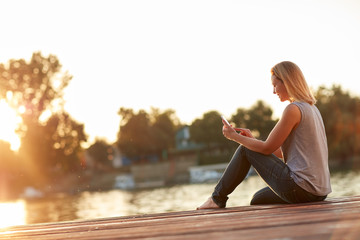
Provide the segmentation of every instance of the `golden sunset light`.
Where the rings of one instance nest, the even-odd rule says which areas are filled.
[[[216,110],[229,117],[239,107],[249,107],[260,98],[267,102],[279,117],[283,107],[272,93],[270,78],[270,68],[280,61],[289,60],[299,64],[311,86],[315,89],[320,85],[340,84],[355,94],[360,94],[360,85],[355,84],[359,79],[360,49],[359,45],[360,1],[345,0],[317,1],[210,1],[85,1],[30,1],[5,1],[2,9],[8,9],[0,15],[0,21],[6,22],[3,31],[10,33],[9,37],[0,39],[0,61],[5,62],[12,58],[29,59],[34,51],[41,51],[44,55],[55,54],[62,63],[64,71],[68,71],[74,77],[64,93],[65,108],[74,118],[83,123],[91,141],[96,137],[102,137],[111,142],[116,140],[120,119],[117,113],[121,106],[147,110],[151,107],[174,109],[181,120],[188,124],[208,110]],[[13,18],[15,10],[20,17]],[[228,92],[227,87],[235,92]]]
[[[254,196],[267,196],[288,202],[287,194],[305,193],[298,200],[337,198],[356,196],[359,203],[360,188],[360,161],[360,0],[95,0],[1,0],[0,75],[0,238],[18,234],[41,236],[35,231],[22,231],[39,223],[61,222],[193,210],[208,198],[206,206],[223,207],[211,193],[224,182],[231,184],[229,207],[252,205]],[[280,194],[271,184],[293,186]],[[111,227],[85,233],[121,231]],[[233,128],[223,126],[222,116]],[[289,174],[285,180],[278,176],[285,172]],[[55,232],[44,230],[55,238]],[[36,229],[50,227],[45,224]]]
[[[19,149],[20,145],[20,139],[16,132],[18,125],[21,121],[21,118],[16,115],[16,111],[9,107],[5,100],[1,99],[0,100],[0,139],[4,141],[9,142],[11,145],[11,149],[15,151]]]
[[[0,229],[3,228],[16,225],[22,225],[26,223],[26,215],[25,202],[21,200],[14,202],[8,202],[0,203],[0,211],[3,217],[0,218]]]

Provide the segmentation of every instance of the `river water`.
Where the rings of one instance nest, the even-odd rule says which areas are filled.
[[[146,214],[167,212],[189,210],[193,210],[207,199],[210,195],[216,183],[205,183],[203,184],[185,184],[168,187],[133,191],[115,190],[103,192],[85,192],[74,195],[59,194],[46,198],[34,200],[19,200],[15,202],[0,203],[0,212],[2,213],[0,219],[0,228],[15,225],[77,220]],[[336,197],[360,195],[360,172],[349,172],[345,173],[334,173],[331,178],[333,191],[328,197]],[[259,189],[265,186],[264,182],[257,176],[251,176],[242,183],[229,197],[228,206],[244,206],[248,205],[253,194]]]

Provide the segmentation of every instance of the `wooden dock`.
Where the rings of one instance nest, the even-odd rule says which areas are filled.
[[[16,226],[0,230],[0,239],[35,239],[39,240],[66,239],[159,239],[204,239],[208,240],[215,239],[284,239],[345,240],[360,240],[360,196],[354,197],[333,198],[322,202],[305,204],[248,206],[238,207],[216,210],[198,210],[134,216],[97,219],[81,221],[76,221]]]

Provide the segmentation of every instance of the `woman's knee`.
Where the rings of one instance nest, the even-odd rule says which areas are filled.
[[[244,146],[243,145],[239,145],[239,146],[236,150],[234,155],[236,155],[238,159],[239,158],[246,158],[247,160],[249,152],[251,152],[251,150],[250,150]]]
[[[259,153],[256,152],[242,145],[239,146],[237,151],[241,154],[241,156],[245,157],[250,160],[251,159],[256,158],[254,159],[259,158]]]
[[[266,187],[256,192],[253,196],[251,200],[250,205],[254,205],[271,204],[283,204],[288,203],[282,199],[268,187]]]
[[[250,205],[253,205],[264,204],[265,191],[266,193],[267,189],[267,188],[268,187],[264,188],[256,192],[253,196],[250,202]]]

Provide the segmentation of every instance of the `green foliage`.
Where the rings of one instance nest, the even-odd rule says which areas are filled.
[[[112,146],[105,141],[103,140],[97,139],[94,144],[91,145],[87,150],[87,151],[91,158],[94,162],[95,165],[100,165],[101,167],[94,168],[97,170],[106,167],[110,167],[112,162],[113,156],[113,151]]]
[[[151,155],[161,156],[162,152],[169,149],[175,145],[175,133],[178,121],[173,110],[168,110],[161,112],[157,109],[153,109],[150,114],[143,110],[136,113],[131,109],[121,108],[118,113],[122,119],[120,123],[120,130],[119,130],[117,143],[118,147],[123,154],[129,157],[133,157]]]
[[[150,154],[153,149],[152,145],[150,127],[151,129],[150,120],[148,114],[144,110],[140,110],[136,115],[132,110],[121,108],[119,114],[122,118],[120,129],[118,136],[118,146],[121,152],[127,156],[132,157],[142,155]]]
[[[49,120],[45,124],[33,123],[27,126],[27,130],[21,141],[22,142],[19,151],[21,158],[29,164],[36,165],[38,170],[41,170],[43,175],[52,174],[55,172],[61,173],[65,173],[77,170],[80,168],[80,164],[78,154],[81,150],[81,143],[86,140],[83,124],[80,124],[75,121],[66,113],[59,113],[51,116]]]
[[[272,116],[273,112],[271,108],[265,104],[262,100],[259,100],[249,109],[238,108],[235,114],[231,116],[231,121],[235,123],[235,127],[243,128],[247,128],[251,130],[254,136],[262,140],[265,140],[275,125],[277,120],[274,120]]]
[[[152,133],[153,139],[155,142],[156,149],[157,153],[158,153],[163,150],[168,150],[173,147],[174,147],[175,143],[175,137],[177,126],[179,125],[179,121],[175,115],[175,111],[171,110],[167,110],[163,112],[161,112],[157,109],[152,109],[152,123],[153,121],[152,128]]]
[[[247,128],[251,130],[255,136],[261,139],[266,139],[266,138],[276,123],[276,121],[272,119],[272,114],[273,112],[271,108],[263,103],[263,101],[259,101],[249,109],[238,108],[235,114],[233,114],[230,120],[233,123],[234,127]],[[194,120],[190,127],[190,135],[192,140],[198,143],[202,143],[207,144],[208,148],[212,146],[222,146],[227,149],[235,148],[237,144],[233,142],[228,140],[223,136],[222,131],[222,126],[221,115],[216,111],[210,111],[205,113],[201,119]]]
[[[0,64],[0,96],[12,96],[7,99],[12,107],[16,109],[22,109],[23,112],[31,116],[32,121],[38,121],[42,113],[46,110],[53,110],[55,106],[56,101],[62,101],[63,91],[68,84],[72,77],[67,73],[60,73],[61,66],[59,61],[55,55],[49,55],[48,57],[44,57],[38,52],[33,54],[31,59],[28,63],[23,59],[16,60],[12,59],[7,65]]]
[[[6,64],[0,64],[0,97],[5,98],[11,107],[18,110],[18,114],[22,117],[22,124],[18,130],[21,137],[21,147],[19,151],[22,163],[35,178],[42,177],[46,182],[46,175],[50,176],[55,172],[61,173],[72,171],[79,166],[79,161],[78,154],[81,150],[81,142],[86,140],[83,124],[76,123],[68,114],[63,111],[63,91],[68,84],[72,77],[67,73],[61,72],[61,65],[56,56],[50,55],[46,58],[39,52],[33,54],[31,60],[27,62],[23,59],[15,60],[11,60]]]
[[[328,89],[322,86],[318,90],[316,94],[317,102],[317,106],[323,117],[328,141],[329,153],[329,158],[333,160],[336,159],[343,163],[355,156],[359,156],[360,152],[360,148],[359,144],[360,138],[360,100],[358,96],[353,97],[339,86],[333,84],[332,88]]]
[[[190,136],[191,140],[197,143],[202,143],[209,147],[216,145],[225,146],[229,145],[229,141],[223,136],[222,131],[222,126],[223,126],[220,113],[216,111],[210,111],[205,113],[204,113],[201,119],[195,119],[192,123],[190,127]]]

